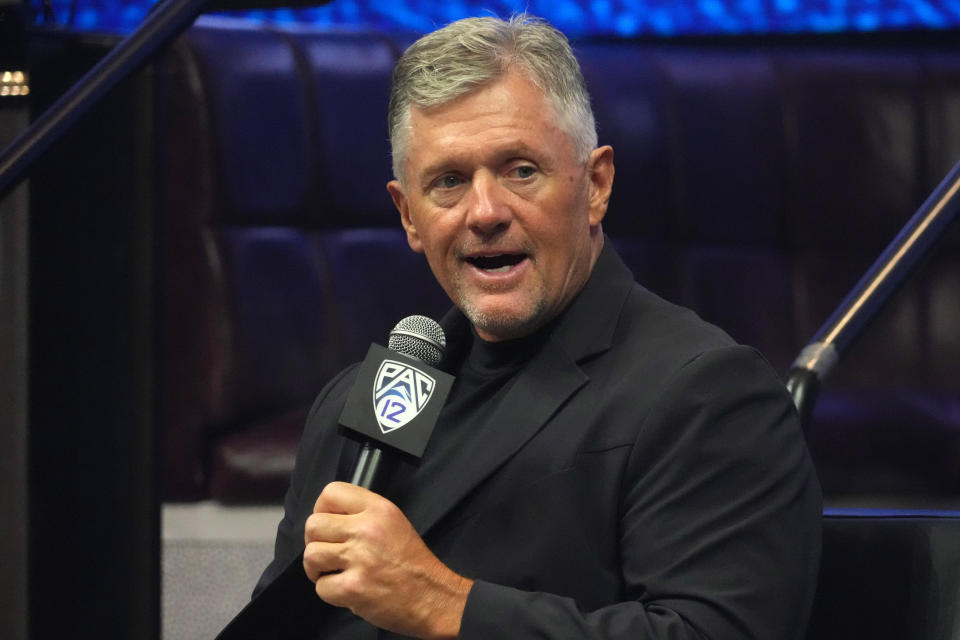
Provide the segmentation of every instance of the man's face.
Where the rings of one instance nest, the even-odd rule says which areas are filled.
[[[605,213],[614,175],[612,148],[595,149],[586,162],[577,159],[570,137],[557,126],[554,111],[537,87],[519,73],[511,72],[492,83],[444,105],[426,109],[412,108],[407,153],[403,168],[403,183],[391,181],[387,186],[399,211],[412,250],[424,253],[440,285],[473,324],[479,336],[491,342],[528,335],[561,312],[583,286],[602,247],[601,221]]]

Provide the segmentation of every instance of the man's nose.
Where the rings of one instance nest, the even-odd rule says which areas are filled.
[[[497,181],[495,176],[488,172],[481,171],[475,174],[471,182],[470,201],[467,214],[467,226],[475,232],[487,235],[505,229],[509,224],[512,217],[512,212],[507,201],[507,194],[504,187]]]

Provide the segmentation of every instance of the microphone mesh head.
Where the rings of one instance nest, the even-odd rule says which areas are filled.
[[[390,333],[388,347],[392,350],[405,355],[419,359],[431,366],[437,366],[441,359],[446,343],[444,332],[438,323],[432,319],[421,315],[413,315],[400,320]]]

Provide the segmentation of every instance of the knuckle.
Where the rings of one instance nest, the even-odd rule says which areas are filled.
[[[317,560],[315,551],[308,546],[304,551],[303,560],[303,568],[309,579],[315,580],[318,572],[316,568]]]
[[[378,521],[388,521],[394,518],[399,511],[399,509],[391,502],[385,499],[381,499],[370,504],[368,508],[370,514]]]
[[[346,572],[342,574],[339,586],[342,594],[346,601],[354,602],[362,598],[365,591],[364,585],[365,583],[362,571],[355,570]]]
[[[321,559],[319,545],[312,543],[305,547],[303,556],[303,560],[305,567],[312,567],[319,563]]]
[[[367,544],[378,539],[380,535],[379,533],[380,523],[374,519],[367,519],[354,523],[352,530],[352,538]]]
[[[367,538],[372,528],[375,526],[375,518],[371,518],[367,513],[354,519],[350,522],[349,529],[352,539],[362,539]]]
[[[324,486],[320,492],[315,503],[315,511],[321,508],[331,497],[337,493],[338,489],[339,482],[331,482]]]
[[[305,544],[321,539],[321,538],[326,522],[323,514],[313,514],[307,518],[304,528],[304,536]]]

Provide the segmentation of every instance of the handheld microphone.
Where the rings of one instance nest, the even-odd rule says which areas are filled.
[[[451,376],[434,368],[440,362],[446,342],[442,328],[433,319],[414,314],[401,320],[389,334],[388,349],[375,345],[371,345],[340,418],[340,424],[362,438],[363,442],[350,482],[372,491],[381,472],[385,448],[419,458],[426,446],[453,381]]]
[[[435,321],[428,317],[420,315],[411,315],[398,322],[389,334],[388,348],[399,353],[418,359],[432,367],[436,367],[442,358],[446,343],[445,335],[440,325]]]
[[[434,368],[439,363],[446,345],[444,333],[438,323],[424,316],[410,316],[400,321],[389,334],[389,348],[373,344],[361,365],[338,422],[356,437],[362,438],[364,442],[350,482],[368,489],[374,489],[386,450],[418,458],[422,455],[453,382],[453,376]],[[238,614],[218,636],[217,640],[244,640],[250,637],[272,638],[291,637],[293,621],[299,624],[315,610],[317,598],[303,570],[303,555],[300,554],[254,599]]]
[[[389,349],[373,344],[360,368],[340,418],[339,424],[365,440],[350,482],[371,490],[377,479],[385,449],[418,458],[422,455],[453,382],[453,376],[434,368],[439,362],[445,347],[445,335],[437,322],[423,316],[409,316],[398,323],[389,335]],[[250,637],[269,638],[300,638],[304,631],[300,626],[315,613],[318,601],[312,585],[303,570],[302,552],[220,632],[216,640],[245,640]]]

